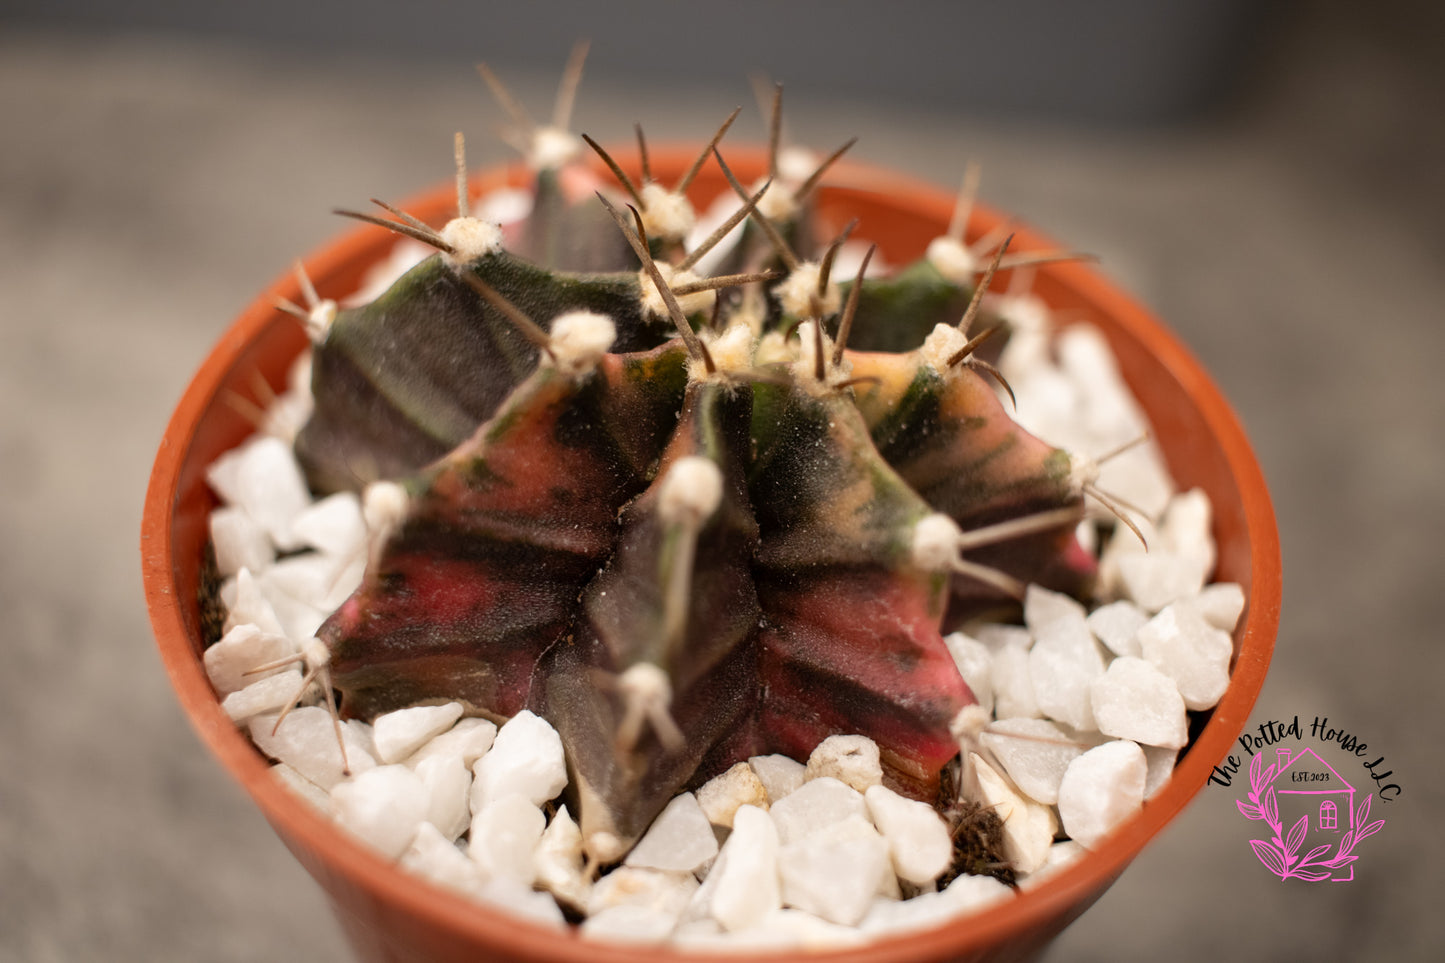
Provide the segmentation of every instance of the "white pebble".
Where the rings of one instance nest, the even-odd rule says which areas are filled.
[[[1157,612],[1173,602],[1197,596],[1205,583],[1206,571],[1197,561],[1162,548],[1156,548],[1146,553],[1123,555],[1118,560],[1118,569],[1124,594],[1148,612]]]
[[[763,784],[770,803],[775,803],[803,785],[806,780],[806,765],[781,754],[752,757],[748,759],[748,764]]]
[[[344,582],[357,576],[344,571],[349,561],[311,552],[306,552],[280,560],[258,576],[258,582],[284,623],[286,619],[284,609],[294,607],[291,603],[301,603],[315,610],[323,617],[343,604],[351,593],[353,586]],[[359,557],[349,564],[354,570],[364,570],[364,560]]]
[[[732,827],[735,812],[742,806],[749,805],[766,810],[769,806],[768,794],[760,779],[747,763],[739,762],[698,789],[695,798],[712,825]]]
[[[473,816],[470,828],[468,856],[478,864],[487,879],[504,877],[530,886],[536,873],[533,855],[546,827],[545,817],[538,807],[523,795],[512,793],[490,801]]]
[[[891,874],[889,845],[873,825],[863,816],[852,816],[782,847],[778,859],[784,904],[843,925],[856,925],[866,913],[886,874]]]
[[[467,895],[475,895],[480,889],[484,879],[478,866],[430,822],[422,822],[399,862],[401,868],[439,885]]]
[[[1213,570],[1216,559],[1216,551],[1212,535],[1212,505],[1206,493],[1201,489],[1196,488],[1175,496],[1169,503],[1160,522],[1160,533],[1163,547],[1196,565],[1204,577]]]
[[[981,736],[982,743],[990,750],[1020,791],[1033,800],[1050,805],[1057,803],[1058,786],[1068,765],[1084,751],[1085,747],[1074,742],[1064,730],[1050,721],[1039,719],[1009,719],[994,721]]]
[[[592,939],[626,943],[655,944],[665,941],[675,928],[677,923],[676,917],[645,906],[633,905],[618,905],[603,910],[584,919],[579,930],[583,936]]]
[[[1032,873],[1018,880],[1019,888],[1025,890],[1035,887],[1058,871],[1070,865],[1088,851],[1072,839],[1056,842],[1051,846],[1045,863]]]
[[[861,735],[833,735],[824,739],[811,753],[806,768],[806,779],[810,780],[826,776],[833,777],[861,793],[883,782],[879,748],[873,740]]]
[[[1111,831],[1140,810],[1143,803],[1147,769],[1144,753],[1136,743],[1126,740],[1116,740],[1091,749],[1071,764],[1060,786],[1058,811],[1065,832],[1085,849],[1093,849]]]
[[[1035,583],[1027,586],[1024,603],[1024,623],[1036,640],[1048,629],[1061,627],[1066,633],[1075,634],[1086,625],[1087,611],[1078,601],[1064,594],[1043,588]]]
[[[1196,711],[1210,708],[1216,704],[1227,688],[1229,680],[1229,665],[1233,652],[1233,643],[1230,634],[1212,626],[1187,605],[1166,607],[1139,631],[1139,636],[1144,657],[1175,682],[1186,706]]]
[[[228,633],[239,625],[253,625],[264,634],[285,636],[289,637],[257,580],[248,569],[242,569],[222,588],[222,599],[229,611],[223,626],[223,632]]]
[[[705,901],[709,915],[730,931],[742,930],[757,924],[771,912],[781,907],[781,890],[778,864],[779,834],[768,812],[753,806],[742,806],[735,815],[732,833],[723,847],[705,883],[710,892]]]
[[[670,801],[625,859],[626,866],[691,873],[718,854],[718,846],[711,823],[692,793],[683,793]]]
[[[472,806],[474,814],[491,802],[512,794],[520,794],[535,806],[540,806],[560,793],[567,783],[564,755],[560,737],[546,721],[526,709],[515,715],[501,727],[490,750],[475,762]]]
[[[379,760],[386,764],[401,762],[409,757],[426,742],[448,730],[461,718],[464,710],[460,703],[452,702],[441,705],[411,707],[382,714],[373,720],[373,738]]]
[[[426,787],[428,795],[427,821],[449,840],[454,841],[469,829],[471,815],[469,802],[472,774],[459,757],[451,756],[435,756],[410,766]]]
[[[278,549],[289,550],[300,547],[292,533],[292,525],[297,516],[311,505],[311,498],[291,447],[276,437],[256,436],[240,449],[241,457],[234,476],[234,502],[255,520],[268,534]]]
[[[354,492],[339,492],[319,500],[298,514],[292,523],[292,535],[296,542],[335,557],[349,557],[360,552],[364,545],[366,530],[359,497]]]
[[[823,950],[853,946],[863,941],[862,935],[853,926],[842,926],[802,910],[784,907],[768,914],[753,928],[741,934],[745,939],[732,938],[731,945],[735,947],[746,946],[752,949],[768,947],[791,948],[807,951]]]
[[[415,773],[403,766],[381,766],[370,769],[336,785],[331,792],[334,815],[337,822],[374,847],[389,859],[398,859],[407,850],[427,816],[428,796],[425,786]]]
[[[1090,691],[1091,706],[1099,729],[1104,734],[1153,746],[1182,748],[1187,741],[1188,722],[1185,704],[1174,681],[1142,658],[1121,657],[1112,662],[1104,674],[1092,683]]]
[[[218,572],[224,577],[230,577],[244,567],[256,573],[264,570],[275,561],[275,550],[268,533],[243,510],[237,507],[223,506],[213,511],[208,521]]]
[[[276,716],[267,714],[251,719],[248,726],[252,740],[267,756],[291,766],[311,782],[328,791],[343,779],[343,762],[332,718],[326,709],[312,706],[294,709],[276,727]],[[350,774],[357,775],[375,767],[376,763],[362,741],[348,725],[341,729]]]
[[[243,724],[253,717],[266,713],[277,712],[296,703],[301,692],[302,672],[292,669],[279,674],[260,679],[241,689],[228,694],[222,701],[222,708],[235,723]]]
[[[991,715],[994,710],[994,699],[992,669],[992,654],[986,645],[962,632],[954,632],[943,639],[961,675],[978,704]]]
[[[1243,611],[1245,600],[1242,588],[1236,583],[1216,583],[1206,586],[1194,599],[1180,603],[1194,609],[1213,627],[1232,634]]]
[[[993,689],[994,714],[998,718],[1036,718],[1042,714],[1033,681],[1030,658],[1031,639],[1025,630],[1012,635],[999,647],[994,649],[991,670]],[[981,642],[987,637],[982,631],[979,635]]]
[[[579,911],[585,911],[593,885],[585,873],[582,834],[564,804],[554,815],[544,832],[533,854],[536,874],[535,883],[555,896],[558,900]]]
[[[933,927],[955,919],[964,914],[1010,898],[1014,893],[1009,887],[990,877],[965,875],[957,878],[941,892],[923,894],[908,900],[876,900],[859,926],[860,932],[870,937]]]
[[[331,813],[331,799],[329,794],[286,763],[277,763],[272,766],[270,771],[275,778],[290,790],[328,817]]]
[[[863,795],[833,777],[821,777],[807,782],[801,787],[773,805],[769,812],[776,826],[778,837],[783,844],[787,844],[855,815],[866,816],[866,806]]]
[[[640,907],[668,916],[675,923],[687,908],[699,888],[699,882],[689,873],[664,871],[634,867],[624,865],[601,877],[592,887],[586,906],[589,915],[595,915],[605,910],[622,906]]]
[[[285,665],[259,672],[254,671],[257,667],[273,663],[297,653],[295,645],[283,635],[264,633],[253,624],[242,624],[233,628],[203,653],[203,663],[209,679],[219,695],[224,697],[266,677],[286,671]]]
[[[1141,747],[1145,755],[1147,770],[1144,797],[1147,800],[1166,784],[1172,772],[1179,753],[1178,749],[1145,745]]]
[[[468,769],[492,747],[497,731],[497,726],[489,720],[473,717],[460,719],[451,729],[432,738],[405,761],[414,768],[427,758],[456,756]]]
[[[1089,686],[1104,673],[1103,659],[1082,614],[1078,613],[1076,618],[1072,615],[1054,618],[1035,631],[1035,642],[1029,653],[1029,673],[1035,697],[1043,714],[1081,730],[1096,729],[1089,700]]]
[[[1056,827],[1052,809],[1017,793],[1010,784],[977,754],[972,754],[970,761],[977,785],[977,800],[992,809],[1002,821],[1005,854],[1019,873],[1032,872],[1044,863],[1055,833]]]
[[[1088,615],[1087,623],[1091,632],[1115,655],[1140,657],[1143,653],[1137,637],[1138,630],[1150,619],[1149,614],[1129,600],[1119,600],[1100,607]]]
[[[947,825],[932,806],[925,802],[906,798],[883,786],[873,786],[865,794],[865,803],[874,824],[881,832],[888,845],[893,870],[901,880],[916,884],[932,883],[949,867],[953,856],[953,846]]]
[[[484,901],[524,919],[547,926],[561,929],[566,922],[561,910],[550,894],[534,890],[528,885],[506,876],[485,880],[477,894]]]

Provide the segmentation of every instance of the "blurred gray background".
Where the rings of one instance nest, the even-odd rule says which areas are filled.
[[[475,166],[509,157],[487,134],[502,120],[470,66],[486,58],[541,115],[573,39],[595,40],[576,123],[603,142],[627,140],[637,119],[658,139],[700,138],[734,104],[749,105],[730,141],[763,138],[746,75],[758,68],[787,83],[791,137],[824,148],[860,133],[856,156],[951,186],[969,157],[983,162],[983,199],[1104,258],[1104,269],[1159,312],[1200,355],[1240,411],[1272,487],[1285,548],[1286,600],[1275,663],[1254,719],[1325,715],[1379,749],[1402,789],[1348,884],[1280,884],[1252,861],[1230,791],[1209,787],[1092,911],[1062,936],[1047,959],[1436,959],[1443,944],[1439,760],[1445,398],[1435,372],[1445,354],[1445,66],[1445,19],[1438,4],[1174,2],[583,4],[228,3],[0,2],[0,678],[0,961],[347,959],[319,893],[188,730],[154,655],[138,577],[138,519],[150,462],[171,408],[210,345],[252,295],[343,226],[328,209],[406,195],[449,176],[451,131],[466,130]]]

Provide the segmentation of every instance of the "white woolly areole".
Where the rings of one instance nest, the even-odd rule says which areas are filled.
[[[940,236],[931,241],[926,251],[926,259],[944,278],[956,284],[970,284],[979,268],[979,261],[975,256],[961,241],[948,236]]]
[[[818,155],[805,147],[793,146],[783,148],[778,152],[777,167],[779,178],[789,185],[801,185],[814,173],[820,162]]]
[[[301,652],[308,670],[315,670],[329,665],[330,657],[330,651],[326,644],[320,639],[316,637],[311,637],[304,642],[301,647]]]
[[[1082,491],[1085,485],[1092,485],[1098,481],[1101,469],[1097,461],[1085,455],[1069,452],[1069,482],[1072,491],[1078,492]]]
[[[964,745],[976,746],[980,735],[992,720],[991,714],[980,705],[974,704],[962,708],[950,722],[950,732],[956,741]]]
[[[824,332],[821,337],[821,345],[824,376],[821,383],[817,377],[817,353],[819,349],[818,322],[806,321],[799,325],[797,331],[799,342],[797,360],[793,362],[794,376],[802,386],[828,391],[835,385],[851,377],[852,363],[846,356],[836,366],[831,363],[834,345],[832,339]]]
[[[642,208],[641,215],[644,227],[649,236],[671,241],[684,239],[696,224],[696,214],[692,205],[684,195],[669,190],[655,182],[648,182],[641,187],[640,194]]]
[[[792,363],[797,356],[796,352],[779,331],[769,331],[760,338],[755,354],[756,364],[761,367],[771,365]]]
[[[676,460],[668,469],[660,486],[658,508],[659,517],[667,524],[682,523],[698,529],[717,509],[721,501],[723,482],[721,471],[712,460],[699,456],[685,456]]]
[[[949,370],[948,361],[967,344],[968,338],[960,329],[953,325],[939,323],[929,334],[920,349],[921,359],[936,371],[943,373]]]
[[[638,273],[641,292],[641,306],[646,317],[651,320],[671,320],[665,303],[649,271],[644,268]],[[675,297],[683,314],[688,316],[711,311],[717,295],[714,290],[705,290]],[[690,271],[677,271],[670,265],[658,262],[656,266],[664,281],[672,288],[702,280]]]
[[[759,200],[756,206],[757,212],[771,221],[789,220],[797,213],[798,207],[795,195],[785,186],[775,182]],[[752,184],[749,194],[755,194],[766,182],[766,177]]]
[[[549,170],[561,168],[578,157],[581,152],[583,144],[579,137],[564,129],[550,125],[546,125],[535,129],[526,161],[535,170]]]
[[[608,316],[586,311],[575,311],[560,315],[552,322],[549,344],[552,362],[562,371],[575,375],[590,373],[610,349],[616,338],[615,323]]]
[[[640,704],[658,707],[664,709],[668,708],[672,700],[672,688],[667,675],[660,667],[652,663],[642,662],[634,665],[623,671],[618,678],[618,690],[629,703],[635,700]]]
[[[409,498],[405,490],[400,484],[389,481],[380,481],[372,483],[365,488],[362,499],[362,509],[363,519],[368,531],[373,534],[389,534],[399,527],[406,514]]]
[[[959,556],[959,545],[962,533],[957,524],[946,514],[934,513],[923,518],[915,525],[912,538],[911,555],[914,565],[920,569],[931,572],[946,572],[951,570],[954,562]]]
[[[313,343],[320,343],[325,339],[331,325],[335,320],[338,309],[337,302],[331,299],[323,299],[310,310],[305,325],[308,336]]]
[[[717,334],[707,331],[701,332],[699,336],[706,346],[709,355],[713,361],[716,373],[710,376],[702,359],[689,359],[689,378],[694,381],[701,381],[711,377],[720,377],[730,372],[751,371],[754,365],[753,355],[757,336],[748,320],[735,318],[724,332]]]
[[[443,257],[453,268],[465,265],[481,257],[502,250],[502,233],[498,225],[472,217],[459,217],[451,220],[442,228],[440,235],[443,241],[453,249],[450,253],[444,252]]]
[[[803,262],[773,289],[774,296],[778,298],[785,313],[798,317],[808,318],[836,313],[841,305],[841,295],[837,283],[830,278],[828,286],[822,297],[818,299],[817,292],[822,267],[816,262]]]

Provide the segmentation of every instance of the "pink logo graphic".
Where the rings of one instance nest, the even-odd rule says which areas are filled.
[[[1385,820],[1368,821],[1372,794],[1367,793],[1356,806],[1356,790],[1310,748],[1295,753],[1285,748],[1277,748],[1275,762],[1265,766],[1265,753],[1256,754],[1251,762],[1248,801],[1236,800],[1237,808],[1248,820],[1264,820],[1272,832],[1270,839],[1253,839],[1249,842],[1258,860],[1278,878],[1311,881],[1351,881],[1354,877],[1355,849],[1360,842],[1379,831]],[[1287,833],[1283,829],[1286,820],[1294,819]]]

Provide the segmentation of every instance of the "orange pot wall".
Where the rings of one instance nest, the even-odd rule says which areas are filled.
[[[231,392],[255,400],[255,372],[277,389],[306,340],[297,323],[272,308],[276,295],[302,300],[289,274],[251,303],[204,361],[173,415],[157,455],[145,505],[141,543],[145,586],[154,632],[178,698],[208,747],[249,792],[282,840],[325,889],[354,948],[367,961],[571,961],[575,963],[645,963],[695,958],[662,950],[588,942],[494,912],[398,872],[295,798],[270,777],[268,763],[222,712],[200,664],[198,576],[213,498],[203,479],[206,465],[252,430],[226,399]],[[1249,604],[1235,637],[1236,662],[1230,687],[1165,786],[1138,815],[1111,835],[1097,850],[1026,895],[979,916],[844,952],[808,955],[832,963],[1027,959],[1037,952],[1102,894],[1140,849],[1198,792],[1244,726],[1264,679],[1278,626],[1281,580],[1278,534],[1263,477],[1235,415],[1199,364],[1162,324],[1085,264],[1067,263],[1039,267],[1034,290],[1057,310],[1093,320],[1110,339],[1126,379],[1150,417],[1172,473],[1182,488],[1202,487],[1213,500],[1219,557],[1216,579],[1242,583]],[[839,224],[859,217],[858,236],[877,242],[891,264],[914,260],[949,221],[953,195],[882,171],[841,163],[818,199],[820,215]],[[365,268],[389,251],[393,236],[374,228],[358,228],[305,261],[306,267],[322,295],[344,295],[355,288]],[[454,188],[447,184],[403,206],[426,221],[441,224],[453,212]],[[665,183],[672,183],[690,163],[696,149],[653,150],[652,171]],[[745,183],[762,175],[767,165],[762,151],[733,148],[728,161]],[[526,172],[512,167],[473,178],[476,193],[526,181]],[[727,188],[712,166],[697,178],[692,194],[701,206]],[[1017,230],[1014,251],[1057,247],[1027,229]],[[970,223],[969,238],[984,234],[1001,219],[980,209]],[[636,173],[636,158],[622,163]]]

